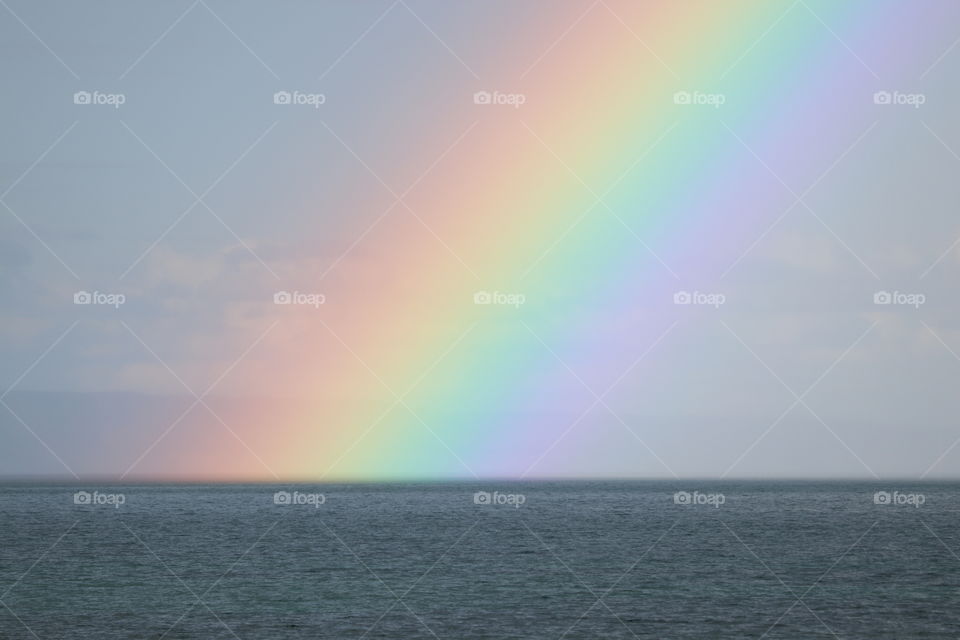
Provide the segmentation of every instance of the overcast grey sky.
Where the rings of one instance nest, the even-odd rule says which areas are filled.
[[[364,229],[394,199],[369,173],[402,192],[475,118],[447,106],[485,86],[522,86],[518,75],[556,36],[577,2],[557,3],[556,22],[538,19],[537,3],[409,2],[411,12],[387,2],[40,3],[9,0],[0,13],[0,372],[0,475],[46,474],[119,475],[194,401],[193,396],[217,381],[210,402],[227,423],[259,416],[281,435],[283,408],[290,398],[344,393],[270,374],[314,356],[298,353],[303,323],[284,324],[228,376],[216,380],[266,330],[276,314],[270,298],[278,289],[307,291]],[[895,34],[882,25],[835,26],[844,39],[810,42],[809,68],[842,70],[831,92],[784,65],[783,85],[757,84],[781,104],[792,74],[836,100],[775,113],[809,139],[813,153],[789,156],[739,111],[729,117],[744,139],[730,137],[719,117],[711,131],[723,141],[714,171],[737,178],[711,192],[713,213],[675,223],[686,239],[684,252],[665,242],[660,255],[671,275],[638,247],[650,276],[623,279],[617,301],[586,313],[593,333],[569,349],[571,360],[593,349],[610,357],[578,359],[577,374],[600,392],[669,325],[670,334],[604,398],[617,417],[600,409],[583,418],[576,431],[597,434],[560,444],[544,458],[534,475],[956,477],[960,472],[960,302],[956,291],[960,267],[960,90],[960,4],[918,3],[913,21],[929,30]],[[327,297],[360,301],[385,293],[357,284],[396,234],[362,241],[324,282]],[[555,422],[558,434],[593,400],[575,380],[566,379],[544,392],[555,399],[527,409],[530,421]],[[208,412],[190,413],[178,429],[201,443],[248,455]],[[271,97],[280,90],[324,93],[321,108],[281,109]],[[734,101],[767,54],[763,42],[724,88]],[[668,296],[679,290],[723,293],[722,307],[675,306]],[[188,438],[143,458],[142,473],[163,473]],[[868,91],[885,89],[924,96],[920,106],[874,104]],[[123,306],[73,304],[77,291],[123,293]],[[74,104],[74,93],[123,95],[121,106]],[[441,302],[427,301],[422,322],[443,332]],[[464,287],[480,288],[450,260],[431,268],[464,276]],[[811,15],[788,14],[783,28],[810,28]],[[534,276],[532,287],[562,293],[566,284]],[[480,461],[478,469],[509,475],[517,470]],[[680,111],[676,140],[693,143]],[[476,249],[448,241],[470,264]],[[643,447],[619,420],[643,432]],[[379,408],[389,399],[376,394],[365,400]],[[445,218],[430,219],[444,237]],[[545,57],[542,73],[556,71]],[[471,137],[485,136],[483,121]]]

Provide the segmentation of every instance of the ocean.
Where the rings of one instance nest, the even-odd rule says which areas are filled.
[[[121,639],[438,638],[456,640],[479,638],[960,638],[960,485],[942,483],[560,481],[313,485],[68,485],[9,483],[0,486],[0,639]]]

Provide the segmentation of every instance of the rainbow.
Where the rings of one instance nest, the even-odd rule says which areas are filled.
[[[278,410],[259,412],[231,425],[263,464],[244,452],[212,456],[205,446],[181,456],[173,475],[207,470],[223,477],[323,479],[328,480],[548,476],[586,469],[602,475],[601,436],[579,419],[590,408],[603,413],[600,396],[634,363],[626,391],[659,375],[640,358],[683,314],[670,303],[673,291],[718,286],[723,272],[794,199],[783,183],[800,193],[855,139],[879,82],[844,42],[869,61],[884,56],[883,45],[905,18],[901,3],[796,3],[751,0],[735,2],[598,3],[580,3],[529,26],[524,51],[547,51],[538,63],[498,52],[502,92],[523,94],[522,106],[475,104],[469,91],[433,131],[425,131],[406,163],[426,169],[443,156],[413,189],[381,219],[383,200],[356,189],[355,215],[339,219],[338,234],[364,238],[328,273],[299,279],[328,297],[323,309],[273,311],[282,322],[261,349],[288,345],[266,375],[302,393]],[[520,294],[524,304],[474,304],[476,292]],[[635,469],[639,476],[665,475],[665,468],[654,461]],[[478,81],[474,90],[494,90]],[[320,262],[334,263],[335,251]],[[612,431],[622,427],[608,416]]]

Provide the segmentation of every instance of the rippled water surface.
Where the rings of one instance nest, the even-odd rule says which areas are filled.
[[[273,486],[254,485],[104,486],[3,485],[0,493],[0,638],[274,639],[279,638],[665,638],[960,637],[960,486],[951,484],[733,483],[558,482],[548,483]]]

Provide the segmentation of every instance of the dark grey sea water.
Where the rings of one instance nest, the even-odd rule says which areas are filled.
[[[960,486],[951,484],[558,482],[527,483],[283,486],[245,485],[61,486],[17,484],[0,485],[0,638],[186,639],[363,638],[891,638],[960,638]]]

